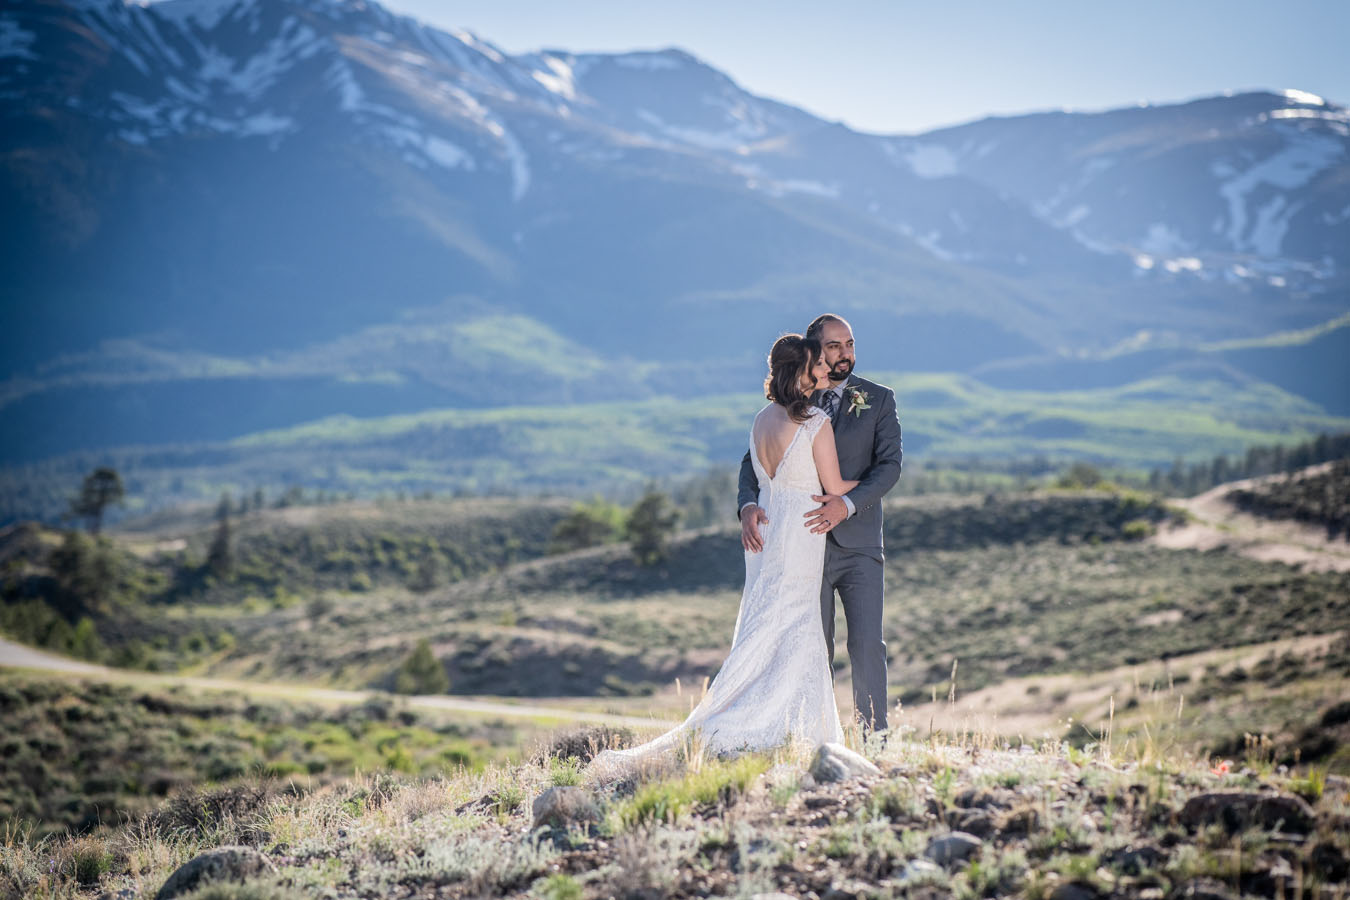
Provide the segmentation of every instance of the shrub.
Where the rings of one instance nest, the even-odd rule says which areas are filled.
[[[1127,522],[1122,526],[1121,533],[1123,538],[1127,540],[1141,540],[1151,535],[1155,529],[1153,525],[1147,518],[1136,518]]]
[[[448,692],[450,685],[449,678],[442,664],[435,657],[428,640],[423,638],[418,643],[413,651],[399,669],[395,682],[395,689],[398,693],[409,694],[438,694]]]
[[[618,806],[616,812],[620,825],[625,828],[660,822],[673,823],[696,806],[729,805],[769,768],[769,761],[761,756],[748,755],[729,761],[710,761],[698,770],[674,779],[644,784],[627,800]]]
[[[550,545],[550,552],[563,553],[611,542],[619,539],[623,530],[624,518],[623,509],[596,496],[590,503],[579,504],[555,526]]]
[[[582,886],[575,879],[568,875],[559,873],[552,875],[545,879],[539,889],[539,893],[547,900],[582,900],[584,893]]]
[[[638,502],[630,512],[626,526],[626,532],[634,557],[640,565],[651,566],[665,559],[667,554],[667,543],[679,520],[679,512],[672,505],[666,494],[656,491],[649,491]]]
[[[633,732],[626,728],[615,728],[603,725],[595,725],[564,732],[552,738],[546,747],[536,757],[541,759],[556,758],[562,759],[575,758],[584,764],[588,762],[603,749],[618,749],[632,745],[634,738]]]

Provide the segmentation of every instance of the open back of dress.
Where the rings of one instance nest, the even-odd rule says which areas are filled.
[[[811,496],[822,491],[811,450],[814,437],[830,420],[816,408],[793,436],[772,477],[764,468],[751,435],[751,457],[760,486],[759,503],[770,519],[762,529],[763,552],[745,554],[746,579],[730,652],[703,699],[682,724],[651,742],[626,750],[602,752],[589,767],[598,779],[621,777],[638,761],[674,750],[695,730],[709,751],[720,754],[771,748],[790,740],[816,745],[842,739],[820,614],[820,590],[826,537],[804,528],[804,514],[818,505]]]

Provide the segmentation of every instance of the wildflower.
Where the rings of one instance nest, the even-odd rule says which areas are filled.
[[[1231,766],[1231,761],[1227,760],[1223,760],[1212,767],[1210,771],[1213,775],[1221,777],[1229,773]]]

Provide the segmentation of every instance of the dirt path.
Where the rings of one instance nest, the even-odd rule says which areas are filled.
[[[1247,488],[1285,476],[1277,475],[1226,483],[1196,497],[1170,500],[1168,504],[1185,509],[1192,518],[1186,524],[1173,528],[1165,528],[1151,539],[1157,545],[1173,549],[1209,550],[1220,547],[1247,557],[1264,561],[1276,561],[1299,566],[1308,571],[1350,571],[1350,543],[1343,539],[1328,540],[1324,529],[1294,521],[1263,518],[1242,511],[1224,498],[1236,488]],[[1305,469],[1305,474],[1314,474],[1326,466]]]
[[[150,673],[104,667],[44,652],[0,638],[0,668],[13,668],[65,674],[136,686],[165,688],[174,686],[213,691],[234,691],[251,696],[324,703],[359,704],[369,699],[374,692],[366,692],[281,684]],[[543,722],[555,721],[559,724],[578,722],[647,729],[669,727],[672,723],[650,718],[438,695],[402,697],[412,707],[500,717],[525,718]]]
[[[1032,739],[1060,736],[1070,721],[1089,721],[1096,726],[1113,698],[1121,705],[1132,695],[1148,694],[1147,686],[1157,684],[1169,685],[1154,698],[1156,706],[1178,711],[1188,687],[1172,687],[1174,677],[1188,675],[1188,685],[1198,682],[1209,664],[1251,666],[1272,654],[1293,653],[1308,656],[1323,652],[1341,636],[1341,632],[1296,637],[1240,647],[1209,650],[1157,661],[1088,673],[1070,673],[1013,678],[967,694],[959,694],[955,704],[939,701],[902,709],[901,723],[915,728],[920,735],[939,730],[954,733],[966,731]]]

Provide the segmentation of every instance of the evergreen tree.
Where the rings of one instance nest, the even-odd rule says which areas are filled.
[[[640,565],[647,566],[655,565],[666,558],[668,538],[674,533],[680,515],[665,494],[654,490],[649,490],[630,511],[626,531],[634,557]]]
[[[49,565],[55,577],[62,607],[70,612],[97,608],[109,597],[117,576],[116,560],[105,539],[87,536],[73,530],[65,533],[62,543],[51,551]]]
[[[442,664],[436,659],[427,639],[421,638],[413,651],[400,667],[395,680],[395,692],[406,694],[440,694],[449,691],[449,679]]]
[[[225,493],[222,497],[217,509],[217,530],[208,551],[207,565],[212,574],[219,578],[226,578],[232,570],[233,564],[231,541],[230,510],[231,506],[229,494]]]
[[[109,467],[100,467],[85,477],[80,494],[72,501],[70,511],[72,516],[89,519],[91,533],[96,535],[100,532],[104,513],[109,505],[120,504],[124,496],[123,484],[117,471]]]
[[[419,561],[414,574],[408,583],[410,589],[419,593],[425,593],[434,589],[440,584],[443,559],[439,551],[434,550],[425,554]]]

